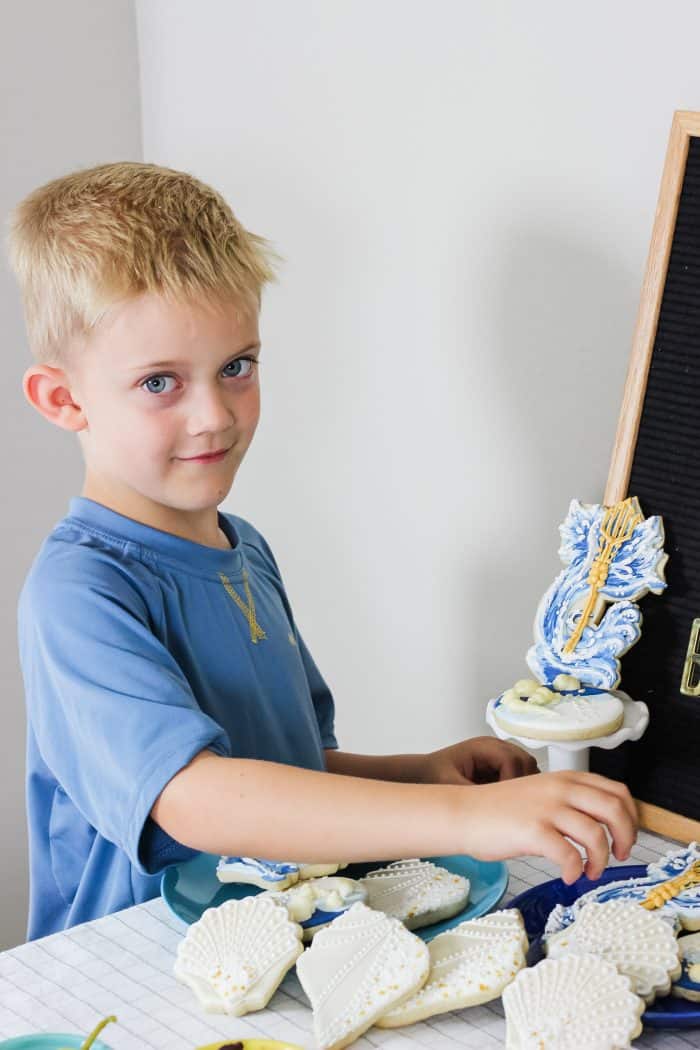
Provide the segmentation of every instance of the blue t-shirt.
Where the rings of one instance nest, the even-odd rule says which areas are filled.
[[[18,609],[18,640],[27,704],[27,808],[30,862],[29,940],[158,896],[161,873],[168,865],[197,855],[158,828],[148,814],[165,784],[204,747],[220,755],[268,760],[323,771],[325,748],[335,748],[333,699],[298,631],[274,557],[263,536],[243,518],[218,512],[218,524],[231,543],[231,550],[208,547],[140,523],[85,497],[70,500],[70,513],[55,526],[38,553],[23,586]]]

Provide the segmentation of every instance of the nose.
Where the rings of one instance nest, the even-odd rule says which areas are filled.
[[[227,402],[225,393],[216,387],[205,387],[192,393],[188,403],[187,428],[188,432],[192,437],[202,433],[214,432],[221,433],[230,429],[235,420],[235,416],[232,406]]]

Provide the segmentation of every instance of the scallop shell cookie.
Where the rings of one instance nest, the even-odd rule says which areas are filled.
[[[316,935],[310,948],[297,961],[297,976],[312,1006],[316,1039],[320,1050],[337,1050],[350,1044],[375,1023],[380,1016],[412,994],[425,983],[429,970],[428,946],[418,937],[408,931],[400,921],[373,910],[359,902]]]
[[[546,950],[548,958],[556,959],[567,955],[593,954],[614,964],[619,972],[630,978],[632,990],[650,1004],[657,995],[667,995],[673,982],[681,973],[678,942],[670,925],[652,913],[644,910],[633,902],[611,901],[605,903],[589,902],[581,911],[573,925],[546,940]]]
[[[290,920],[284,906],[255,895],[239,900],[229,900],[217,907],[207,909],[199,920],[191,925],[185,937],[178,945],[174,973],[177,979],[191,988],[206,1011],[239,1016],[265,1007],[288,971],[303,952],[301,927]]]
[[[437,936],[429,944],[430,970],[426,984],[409,998],[382,1016],[376,1023],[378,1027],[387,1028],[410,1024],[438,1014],[490,1001],[497,998],[525,965],[528,943],[521,914],[516,909],[506,909],[472,920],[468,920]]]
[[[506,1050],[624,1050],[642,1031],[641,1017],[645,1002],[631,991],[629,979],[619,973],[612,964],[592,955],[571,956],[558,959],[545,959],[532,968],[524,968],[504,991],[502,998],[506,1021]]]
[[[359,881],[368,890],[368,906],[401,920],[409,930],[435,923],[451,917],[463,909],[467,902],[470,888],[469,880],[427,861],[409,859],[394,862],[383,868],[371,871]]]

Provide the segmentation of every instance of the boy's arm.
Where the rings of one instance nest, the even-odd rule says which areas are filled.
[[[378,755],[367,755],[344,752],[336,749],[327,748],[325,751],[327,772],[354,777],[409,783],[422,783],[422,764],[425,756],[420,754]]]
[[[564,879],[570,882],[580,875],[584,864],[572,840],[585,848],[588,858],[585,870],[590,879],[599,876],[607,861],[609,848],[604,826],[610,830],[615,858],[625,859],[635,839],[636,817],[634,803],[624,785],[590,773],[552,773],[480,785],[398,783],[315,771],[267,761],[222,757],[204,749],[166,784],[151,810],[152,819],[181,844],[210,853],[310,862],[369,861],[459,853],[467,853],[485,860],[535,854],[546,856],[561,866]]]

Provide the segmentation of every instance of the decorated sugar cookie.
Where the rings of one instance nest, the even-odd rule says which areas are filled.
[[[219,881],[226,883],[234,882],[253,885],[265,890],[269,889],[284,890],[303,879],[334,874],[342,867],[346,867],[347,863],[325,864],[308,864],[300,862],[276,862],[258,858],[222,856],[217,864],[216,875]]]
[[[544,959],[534,967],[522,969],[514,980],[503,992],[503,1003],[506,1021],[506,1050],[610,1050],[624,1050],[642,1031],[641,1017],[645,1001],[631,991],[629,979],[617,971],[613,965],[592,954],[552,959]]]
[[[269,898],[286,907],[291,920],[301,924],[305,941],[311,940],[318,931],[331,922],[357,902],[365,903],[368,895],[366,890],[358,880],[341,877],[324,876],[301,881],[283,891],[270,890],[261,895]]]
[[[469,880],[431,863],[417,859],[396,861],[383,868],[371,871],[359,881],[367,891],[369,906],[401,920],[409,930],[436,923],[454,915],[464,908],[468,899],[470,885]]]
[[[614,691],[620,680],[620,657],[640,638],[642,615],[636,603],[645,593],[661,594],[666,586],[663,524],[659,515],[644,519],[637,498],[630,498],[608,507],[571,502],[567,518],[560,527],[562,542],[559,553],[565,567],[542,598],[535,617],[535,643],[525,657],[533,678],[521,680],[495,700],[492,714],[498,726],[507,733],[537,740],[564,740],[593,739],[613,733],[623,724],[624,705]]]
[[[508,909],[464,922],[437,936],[429,944],[430,970],[426,984],[409,998],[380,1017],[376,1023],[378,1027],[388,1028],[410,1024],[437,1014],[487,1002],[497,998],[525,965],[528,943],[521,914],[516,909]]]
[[[177,979],[189,986],[207,1011],[239,1016],[265,1007],[286,974],[303,951],[301,926],[289,920],[286,908],[259,894],[239,900],[228,900],[219,906],[205,910],[200,919],[190,926],[185,937],[178,945],[174,973]]]
[[[319,1050],[337,1050],[352,1043],[382,1015],[422,986],[429,972],[429,954],[427,945],[399,921],[357,902],[345,913],[315,936],[311,946],[297,961],[297,976],[313,1008],[314,1029]]]
[[[549,936],[571,925],[587,902],[592,901],[600,903],[616,900],[631,901],[667,920],[675,930],[679,927],[690,930],[700,930],[700,849],[697,843],[692,842],[687,846],[668,853],[657,862],[647,865],[647,875],[636,878],[618,880],[597,886],[580,897],[570,906],[557,905],[549,915],[545,928],[545,936]]]
[[[696,1002],[700,1002],[700,931],[692,934],[679,937],[678,941],[682,971],[680,977],[674,981],[672,988],[672,995]]]
[[[567,928],[549,937],[545,943],[547,957],[554,959],[570,955],[593,954],[614,964],[619,972],[630,978],[633,991],[650,1003],[659,995],[666,995],[670,990],[672,981],[681,976],[678,942],[670,925],[652,912],[643,909],[633,902],[614,900],[601,903],[590,901],[583,906],[574,922]]]

